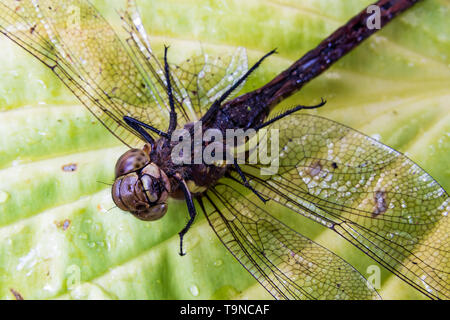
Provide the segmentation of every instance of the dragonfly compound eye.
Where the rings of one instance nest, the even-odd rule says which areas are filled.
[[[120,209],[131,212],[137,218],[147,221],[156,220],[164,216],[167,211],[167,201],[170,191],[170,183],[167,176],[157,165],[150,163],[139,172],[132,172],[118,177],[115,181],[112,190],[112,196],[115,203]]]
[[[146,166],[150,161],[149,155],[140,149],[130,149],[119,158],[116,164],[115,169],[115,174],[116,178],[125,174],[139,170]]]
[[[142,211],[134,212],[133,213],[134,216],[141,220],[148,221],[158,220],[159,219],[163,217],[167,211],[168,205],[165,203],[161,203],[163,204],[158,204],[154,206]]]

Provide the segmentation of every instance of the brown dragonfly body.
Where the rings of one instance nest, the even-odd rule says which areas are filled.
[[[145,146],[142,151],[130,150],[119,159],[116,168],[116,180],[112,189],[112,197],[119,208],[131,212],[140,219],[147,220],[153,220],[161,218],[167,211],[167,199],[169,195],[180,199],[184,197],[180,189],[180,183],[185,185],[190,192],[191,196],[199,196],[211,186],[215,184],[231,168],[230,164],[219,166],[203,164],[193,164],[189,166],[177,165],[172,162],[172,149],[177,143],[172,142],[166,137],[161,137],[158,141]],[[360,14],[351,19],[345,26],[339,29],[274,79],[264,86],[249,93],[243,95],[223,104],[224,96],[213,104],[200,120],[203,132],[209,129],[219,129],[224,137],[228,129],[240,129],[259,128],[275,106],[281,101],[298,91],[303,85],[323,72],[335,62],[371,35],[378,30],[367,28],[367,20],[371,15],[364,9]],[[380,20],[383,26],[396,16],[414,4],[418,0],[398,1],[390,1],[382,0],[377,4],[382,8]],[[310,109],[320,107],[323,103],[312,107],[300,107],[272,120],[272,122],[301,109]],[[241,80],[242,81],[267,57],[276,51],[272,51],[261,59]],[[192,129],[194,124],[189,122],[184,128]],[[144,184],[150,187],[151,191],[144,187]],[[224,94],[228,96],[232,90]],[[191,154],[192,160],[195,155]]]
[[[220,68],[203,60],[188,60],[186,68],[169,66],[166,48],[163,62],[153,55],[137,11],[131,10],[122,16],[129,37],[125,45],[87,0],[70,0],[58,3],[49,0],[17,1],[0,0],[0,32],[32,54],[50,68],[111,133],[131,148],[117,160],[112,196],[117,206],[142,220],[157,220],[167,212],[169,197],[186,200],[190,220],[180,232],[180,253],[183,254],[183,239],[196,217],[195,200],[204,213],[210,225],[221,241],[236,258],[276,299],[378,299],[378,294],[359,272],[341,258],[280,222],[263,204],[269,199],[332,230],[422,293],[432,298],[450,298],[450,284],[448,280],[448,241],[439,246],[427,238],[430,233],[437,242],[447,238],[450,229],[447,217],[450,207],[448,194],[424,171],[402,154],[352,129],[325,118],[298,113],[301,109],[320,108],[324,101],[314,106],[298,106],[273,116],[273,109],[278,103],[293,94],[378,30],[366,27],[371,14],[364,10],[263,87],[232,99],[232,95],[272,51],[250,68]],[[263,128],[281,132],[279,142],[281,148],[278,173],[262,174],[260,164],[240,164],[237,160],[212,164],[203,162],[187,164],[175,162],[172,154],[182,141],[172,139],[179,128],[191,133],[188,139],[194,146],[196,127],[199,122],[202,132],[213,129],[224,135],[231,129],[258,131]],[[419,1],[413,0],[380,0],[376,4],[380,11],[380,28]],[[83,27],[67,25],[65,12],[78,8],[83,23]],[[208,142],[201,141],[200,153],[209,147]],[[193,148],[185,152],[193,159],[197,151]],[[230,81],[221,81],[229,76],[227,69],[234,70]]]

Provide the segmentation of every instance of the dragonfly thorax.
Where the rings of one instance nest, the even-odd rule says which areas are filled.
[[[164,216],[167,211],[167,201],[171,188],[169,180],[165,172],[159,168],[159,166],[150,161],[150,156],[144,150],[136,149],[131,149],[122,155],[117,162],[115,168],[116,178],[112,188],[112,196],[115,203],[120,209],[131,212],[136,217],[142,220],[149,221],[159,219]]]

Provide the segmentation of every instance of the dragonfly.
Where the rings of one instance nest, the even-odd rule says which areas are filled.
[[[0,0],[0,32],[49,67],[73,93],[111,133],[131,149],[117,160],[112,196],[118,207],[145,221],[161,219],[167,211],[169,196],[186,200],[189,221],[180,232],[180,254],[185,254],[183,242],[199,210],[203,212],[209,224],[222,243],[273,297],[279,299],[380,299],[378,293],[356,269],[337,255],[283,224],[268,208],[267,202],[277,203],[335,232],[403,280],[430,298],[450,299],[448,233],[449,195],[433,178],[406,156],[359,132],[329,119],[299,112],[303,110],[324,107],[325,101],[313,106],[296,106],[277,114],[274,107],[374,32],[361,25],[368,13],[362,12],[265,86],[235,98],[233,93],[238,91],[250,75],[275,52],[270,52],[248,69],[245,50],[240,48],[230,57],[215,58],[204,55],[193,57],[178,65],[168,64],[168,47],[162,59],[155,56],[135,3],[131,0],[121,16],[128,37],[123,42],[109,24],[87,0],[72,0],[61,2],[46,0],[15,1]],[[258,132],[277,132],[280,149],[277,172],[268,172],[261,163],[220,162],[209,164],[175,164],[171,153],[181,141],[171,139],[180,128],[194,135],[197,122],[201,129],[215,129],[222,133],[230,129],[252,129]],[[381,1],[384,24],[417,1]],[[75,8],[79,18],[69,22],[66,15]],[[199,146],[202,152],[207,146],[202,141]],[[248,158],[252,151],[249,147],[244,153]]]

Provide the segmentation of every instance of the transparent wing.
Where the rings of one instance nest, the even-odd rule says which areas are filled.
[[[164,62],[159,60],[153,53],[150,44],[148,35],[143,25],[141,17],[136,4],[134,0],[127,0],[127,9],[121,13],[121,18],[124,23],[124,28],[129,36],[126,40],[127,44],[132,56],[135,60],[138,67],[146,77],[149,84],[153,89],[154,99],[164,106],[163,114],[168,120],[170,108],[168,103],[166,83],[166,77],[163,66]],[[196,119],[195,113],[192,109],[189,97],[183,87],[179,85],[179,82],[174,79],[172,74],[171,81],[174,100],[178,113],[179,124],[183,124],[192,121]]]
[[[235,257],[260,283],[273,296],[278,299],[379,299],[378,294],[354,268],[338,256],[292,230],[272,216],[258,205],[249,200],[247,196],[237,191],[235,182],[225,178],[220,183],[209,190],[205,198],[208,203],[202,205],[209,223],[222,242]]]
[[[267,170],[261,170],[262,166],[252,165],[242,166],[245,173],[252,178],[251,185],[263,195],[289,208],[330,228],[411,285],[430,297],[450,299],[450,255],[448,214],[450,210],[449,195],[429,175],[404,155],[356,131],[338,123],[316,116],[297,114],[285,118],[269,126],[267,134],[272,133],[271,129],[278,129],[280,152],[278,171],[269,175]]]
[[[178,108],[185,120],[194,121],[199,120],[212,103],[236,83],[248,71],[248,62],[245,48],[238,47],[233,54],[221,57],[213,57],[205,53],[193,57],[188,59],[182,63],[171,68],[171,76],[173,91]],[[162,65],[152,52],[149,41],[149,37],[142,23],[141,17],[134,0],[127,0],[127,10],[123,12],[121,17],[125,24],[125,29],[129,35],[127,42],[140,66],[144,70],[144,74],[151,74],[164,85],[166,81]],[[234,91],[237,92],[245,85],[245,81]]]
[[[177,65],[172,69],[172,73],[179,88],[183,88],[185,91],[179,89],[180,94],[184,99],[183,101],[189,100],[187,104],[193,109],[195,117],[199,120],[213,102],[234,85],[248,70],[248,62],[245,48],[240,47],[236,49],[233,55],[221,57],[213,57],[207,54],[198,55],[185,61],[184,63]],[[237,93],[244,84],[243,82],[235,91]]]
[[[94,115],[118,138],[130,146],[136,146],[140,144],[139,138],[127,126],[122,119],[124,115],[131,116],[160,129],[165,130],[168,125],[168,107],[164,82],[157,71],[148,74],[140,59],[135,54],[135,47],[127,47],[123,45],[111,27],[88,1],[78,0],[63,1],[37,0],[22,1],[8,0],[0,0],[0,32],[32,54],[50,68]],[[155,63],[154,70],[158,70],[159,66]]]

